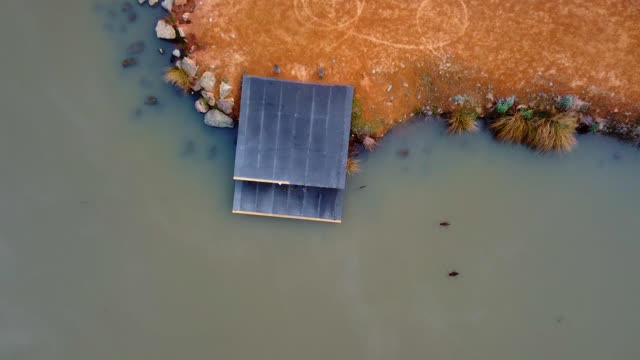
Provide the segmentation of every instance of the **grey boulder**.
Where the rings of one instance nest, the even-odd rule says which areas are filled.
[[[223,112],[226,114],[231,114],[234,104],[234,99],[232,98],[228,98],[224,99],[219,99],[216,103],[217,107]]]
[[[226,97],[226,96],[230,94],[233,88],[231,86],[224,82],[221,82],[220,87],[220,98],[222,99]]]
[[[192,59],[188,58],[183,58],[180,64],[180,66],[185,72],[189,77],[195,77],[197,72],[198,68],[197,64]]]
[[[214,109],[209,111],[205,114],[204,123],[209,126],[215,127],[226,128],[233,128],[235,125],[233,120],[229,116],[216,109]]]
[[[199,82],[203,89],[204,89],[209,92],[210,92],[214,89],[216,81],[216,78],[214,74],[208,71],[207,71],[202,74],[202,75],[199,80]]]
[[[164,20],[160,20],[159,19],[155,28],[156,34],[158,38],[171,40],[176,38],[176,32],[173,26]]]

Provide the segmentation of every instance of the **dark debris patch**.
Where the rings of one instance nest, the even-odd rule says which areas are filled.
[[[141,40],[138,40],[128,45],[127,50],[126,50],[128,54],[133,55],[140,54],[144,52],[145,48],[145,42]]]
[[[128,68],[134,66],[138,64],[138,60],[136,58],[132,57],[129,57],[122,60],[121,64],[123,68]]]
[[[159,101],[158,101],[157,97],[153,96],[149,96],[144,100],[145,105],[157,105]]]

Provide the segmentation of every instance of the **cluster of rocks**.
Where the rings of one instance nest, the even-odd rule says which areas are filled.
[[[197,111],[204,114],[204,123],[210,126],[217,127],[225,127],[232,128],[235,124],[234,120],[229,116],[233,113],[234,103],[234,99],[231,95],[233,88],[224,81],[220,81],[219,86],[214,72],[209,71],[199,72],[199,67],[197,63],[186,54],[182,53],[179,49],[174,49],[172,54],[176,59],[175,65],[180,69],[189,77],[193,94],[199,93],[200,97],[195,102],[195,107]],[[157,37],[161,39],[172,40],[181,39],[186,41],[183,30],[166,20],[162,19],[157,22],[155,29]],[[170,12],[174,5],[185,5],[187,0],[164,0],[161,5]],[[182,18],[186,22],[191,14],[183,13]],[[149,5],[154,6],[159,0],[148,0]],[[147,0],[138,0],[141,5]]]
[[[174,5],[178,6],[185,5],[186,5],[187,1],[188,0],[164,0],[161,2],[161,6],[168,11],[171,11]],[[160,1],[158,0],[148,0],[148,4],[151,6],[155,6]],[[147,0],[138,0],[139,5],[140,4],[144,4]]]

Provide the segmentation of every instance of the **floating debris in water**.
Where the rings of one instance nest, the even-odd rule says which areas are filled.
[[[217,155],[218,150],[216,145],[212,145],[209,149],[207,157],[210,160],[215,159]]]
[[[451,277],[456,277],[460,275],[457,271],[452,271],[450,272],[449,272],[448,276]]]
[[[181,156],[185,157],[188,156],[195,154],[196,150],[196,144],[193,140],[189,140],[184,143],[181,153]]]
[[[141,54],[145,49],[145,45],[144,41],[140,40],[132,43],[128,45],[127,49],[127,53],[132,55]]]
[[[447,221],[442,221],[444,222],[440,222],[439,225],[443,227],[448,227],[452,225]]]
[[[137,14],[134,12],[132,12],[128,14],[127,18],[130,24],[136,21],[137,19]]]
[[[138,63],[137,59],[132,57],[130,57],[124,59],[121,64],[123,68],[126,68],[137,65]]]
[[[164,50],[163,48],[159,48],[157,49],[159,54],[163,55],[164,54]]]
[[[364,186],[360,186],[359,189],[363,189],[367,187],[367,185],[362,185]]]
[[[157,105],[158,103],[158,99],[154,96],[149,96],[145,99],[144,103],[147,105]]]

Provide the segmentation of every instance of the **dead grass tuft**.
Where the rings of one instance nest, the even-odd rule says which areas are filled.
[[[360,164],[359,160],[351,157],[347,159],[346,170],[346,171],[348,175],[352,175],[356,174],[360,172]]]
[[[377,140],[372,137],[368,136],[365,136],[362,141],[362,143],[364,147],[367,151],[373,151],[377,146]]]
[[[465,107],[454,110],[448,122],[449,126],[448,131],[451,134],[460,134],[466,132],[477,132],[479,129],[476,122],[478,115],[476,111]]]
[[[191,80],[190,78],[183,69],[176,67],[167,68],[164,76],[164,80],[169,83],[179,88],[186,93],[191,89]]]
[[[540,119],[537,123],[533,135],[529,141],[531,146],[543,152],[555,151],[568,152],[576,145],[575,130],[577,126],[578,116],[574,113],[571,112],[567,113],[560,113],[544,119]]]
[[[512,143],[523,143],[529,141],[533,131],[533,122],[531,119],[527,119],[527,115],[519,112],[514,115],[502,117],[489,126],[494,131],[495,137],[502,141]]]

